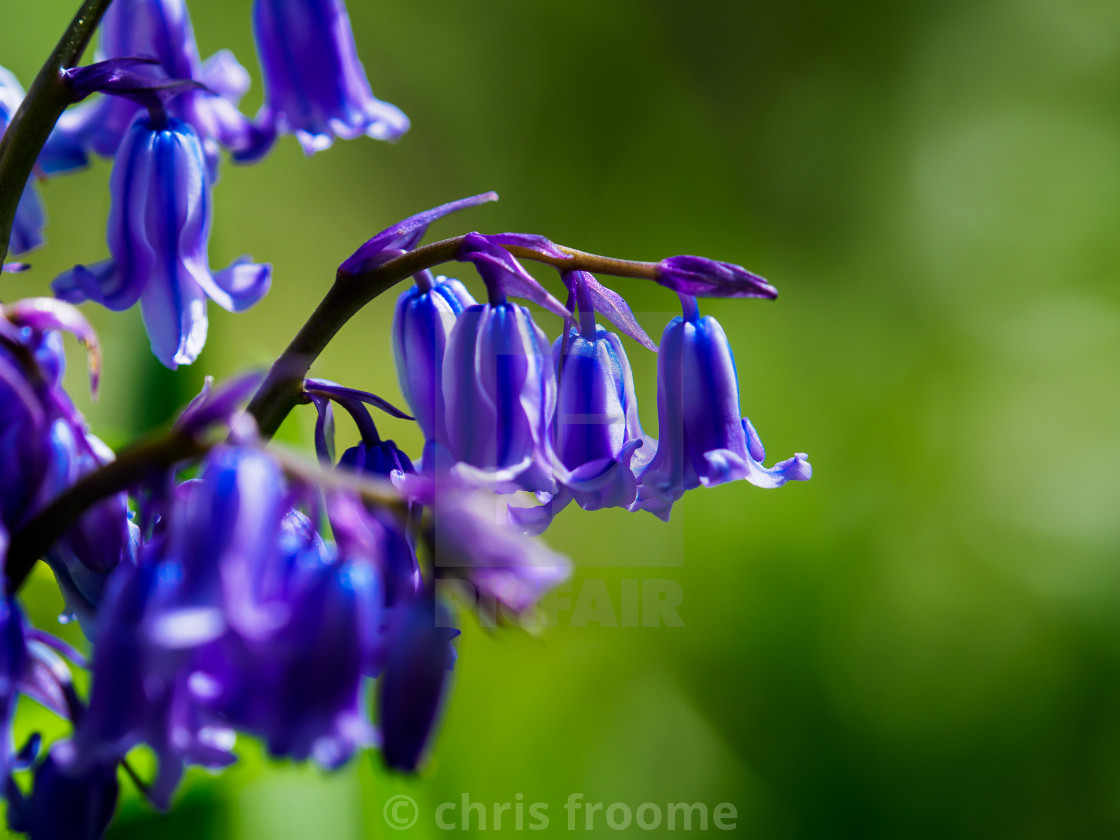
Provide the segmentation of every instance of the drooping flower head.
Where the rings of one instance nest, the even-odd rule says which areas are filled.
[[[374,97],[358,56],[344,0],[255,0],[253,8],[254,29],[265,82],[265,104],[256,121],[265,137],[275,138],[276,134],[295,134],[307,155],[329,148],[335,138],[352,139],[363,135],[382,140],[395,140],[409,129],[409,120],[401,110]],[[269,143],[265,140],[241,158],[257,157],[267,151]]]
[[[374,406],[396,418],[413,419],[401,410],[374,394],[356,389],[348,388],[326,380],[309,379],[304,382],[304,390],[317,409],[316,446],[321,460],[334,463],[334,446],[332,402],[341,405],[356,423],[360,437],[359,443],[344,452],[339,463],[354,470],[387,478],[395,471],[408,472],[414,471],[411,459],[391,440],[385,440],[381,436],[366,406]]]
[[[618,335],[596,324],[595,311],[603,311],[619,324],[620,329],[651,351],[657,348],[637,323],[625,301],[585,272],[572,272],[564,274],[579,311],[579,327],[573,327],[554,343],[553,351],[559,385],[559,398],[552,428],[557,454],[568,472],[560,481],[583,509],[592,510],[609,506],[629,506],[636,497],[636,475],[652,457],[656,442],[641,430],[631,365]]]
[[[433,278],[420,275],[415,285],[401,294],[396,305],[393,324],[393,347],[399,383],[406,401],[412,410],[426,440],[444,440],[446,436],[446,410],[444,404],[442,381],[443,360],[449,336],[460,314],[477,303],[460,281],[442,276]]]
[[[97,55],[99,61],[131,57],[150,57],[156,61],[149,67],[139,67],[136,72],[155,80],[166,78],[199,82],[205,88],[184,93],[168,106],[172,115],[193,127],[200,139],[212,177],[216,177],[219,146],[231,149],[245,148],[251,141],[254,133],[250,121],[237,110],[237,103],[250,85],[249,75],[228,50],[220,51],[203,63],[200,59],[186,0],[113,0],[100,24],[101,40]],[[49,171],[61,171],[85,164],[88,151],[108,158],[116,154],[141,106],[125,98],[109,96],[74,107],[63,114],[47,147],[44,164]]]
[[[764,467],[765,450],[749,419],[741,417],[738,380],[732,352],[723,329],[712,316],[701,317],[694,298],[682,294],[684,317],[675,317],[665,329],[659,351],[658,386],[659,441],[656,455],[641,477],[639,506],[667,520],[672,504],[689,489],[743,479],[759,487],[774,488],[792,480],[808,480],[813,473],[805,455],[800,453],[769,468]]]
[[[9,249],[10,253],[17,255],[28,252],[42,245],[44,241],[43,230],[46,223],[46,217],[37,188],[32,180],[26,187],[18,205],[12,228]],[[0,136],[4,133],[23,100],[24,92],[15,76],[5,68],[0,67]]]
[[[556,374],[551,356],[551,342],[534,322],[528,308],[508,302],[507,295],[526,297],[567,320],[569,311],[542,288],[511,254],[476,233],[466,237],[458,258],[473,263],[488,286],[488,303],[467,307],[458,317],[447,343],[443,362],[442,379],[447,435],[443,442],[454,461],[478,471],[498,489],[553,492],[556,488],[555,476],[556,460],[548,429],[556,405]]]
[[[207,329],[206,307],[208,298],[229,311],[241,311],[255,304],[269,290],[271,266],[251,263],[245,257],[217,273],[210,270],[208,250],[211,221],[211,181],[198,133],[187,123],[175,118],[140,114],[131,125],[114,162],[110,185],[112,200],[108,229],[110,259],[89,267],[79,266],[55,279],[53,287],[58,296],[73,303],[91,299],[113,310],[125,310],[139,301],[154,354],[169,368],[192,363],[204,347]]]

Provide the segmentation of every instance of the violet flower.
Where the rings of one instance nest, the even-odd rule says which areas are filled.
[[[136,70],[154,81],[165,78],[198,81],[205,89],[185,93],[168,107],[171,115],[191,125],[199,136],[212,177],[216,177],[219,146],[235,150],[247,147],[255,136],[250,120],[239,112],[236,105],[251,83],[247,72],[227,49],[201,63],[186,0],[114,0],[102,19],[98,60],[143,56],[156,59],[153,66]],[[89,150],[103,157],[114,157],[141,108],[135,102],[110,95],[72,108],[62,114],[44,153],[44,164],[48,171],[61,171],[85,164]]]
[[[733,356],[723,329],[712,316],[701,317],[694,298],[681,295],[685,316],[674,318],[666,328],[660,346],[658,372],[659,445],[655,456],[642,475],[638,506],[667,520],[672,504],[689,489],[743,479],[759,487],[774,488],[792,480],[808,480],[813,472],[803,452],[770,468],[764,467],[765,449],[749,420],[740,416],[739,388]]]
[[[261,135],[253,149],[238,154],[239,159],[252,159],[264,154],[277,134],[295,134],[306,155],[330,148],[335,138],[352,139],[363,135],[382,140],[396,140],[409,129],[409,120],[400,109],[374,97],[357,53],[344,0],[255,0],[253,8],[254,29],[265,82],[265,104],[256,121]]]
[[[164,121],[142,114],[132,123],[114,162],[110,185],[112,200],[108,229],[110,259],[92,266],[79,266],[59,276],[52,285],[57,296],[73,303],[91,299],[113,310],[125,310],[139,301],[154,354],[169,368],[192,363],[204,347],[207,329],[206,305],[208,298],[229,311],[243,311],[258,302],[270,287],[271,267],[242,259],[215,273],[209,267],[208,247],[211,222],[211,180],[197,132],[187,123],[171,117]]]
[[[550,342],[525,307],[507,302],[507,294],[525,297],[568,319],[569,312],[540,286],[511,254],[476,233],[466,237],[458,259],[474,263],[488,288],[488,304],[469,306],[459,315],[446,343],[442,369],[442,385],[447,435],[442,441],[453,460],[476,472],[478,478],[503,491],[519,489],[554,493],[557,461],[547,429],[556,405],[556,374],[552,363]]]
[[[378,682],[377,699],[382,757],[389,767],[402,772],[414,772],[422,761],[438,721],[447,692],[450,674],[455,661],[455,651],[450,641],[459,634],[450,624],[450,618],[443,606],[430,596],[416,598],[399,614],[390,632],[393,642],[385,668]]]

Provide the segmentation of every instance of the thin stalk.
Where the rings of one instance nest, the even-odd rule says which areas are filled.
[[[63,71],[77,65],[111,0],[85,0],[33,82],[26,96],[0,141],[0,265],[6,256],[17,207],[42,149],[62,112],[74,99],[62,75]]]

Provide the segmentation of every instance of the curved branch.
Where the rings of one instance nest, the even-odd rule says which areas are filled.
[[[455,260],[465,237],[460,236],[419,247],[360,274],[339,274],[326,295],[274,365],[247,407],[265,440],[269,440],[292,409],[303,401],[302,384],[313,363],[340,329],[369,302],[399,282],[426,269]],[[7,591],[12,594],[20,588],[35,563],[84,511],[101,499],[134,486],[152,472],[203,455],[214,444],[174,428],[166,434],[125,448],[113,461],[81,478],[11,537],[6,566]],[[656,280],[656,264],[615,259],[557,246],[567,257],[548,256],[537,251],[512,245],[503,247],[516,256],[561,268]]]

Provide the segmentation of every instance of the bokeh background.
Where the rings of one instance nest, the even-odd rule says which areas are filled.
[[[78,396],[95,430],[115,445],[162,424],[211,376],[267,365],[327,288],[337,264],[371,234],[413,211],[493,188],[503,201],[439,223],[432,233],[533,231],[582,249],[642,260],[693,252],[748,265],[782,289],[778,302],[706,302],[733,338],[747,413],[775,458],[807,450],[817,473],[810,483],[767,492],[742,483],[687,495],[666,526],[647,514],[565,514],[547,537],[577,563],[569,600],[606,593],[607,609],[582,622],[566,609],[543,635],[486,631],[466,621],[453,695],[432,762],[418,779],[393,778],[368,756],[336,774],[268,762],[247,742],[244,761],[219,779],[193,772],[170,816],[155,815],[130,791],[109,837],[389,838],[381,804],[404,792],[420,804],[413,836],[441,836],[432,819],[438,802],[547,803],[551,834],[567,834],[564,803],[576,791],[593,803],[734,802],[740,835],[761,838],[1057,838],[1118,836],[1120,821],[1120,403],[1116,388],[1120,342],[1120,5],[1111,0],[972,0],[757,3],[753,2],[350,0],[358,45],[376,94],[406,109],[414,128],[398,145],[353,140],[306,160],[290,137],[257,167],[223,167],[211,257],[217,267],[246,252],[275,264],[274,291],[252,312],[232,317],[212,306],[209,345],[195,366],[170,374],[150,356],[138,314],[89,310],[105,345],[104,391],[95,405]],[[104,257],[108,165],[45,184],[50,240],[27,275],[5,276],[3,298],[43,293],[57,271]],[[364,310],[324,355],[315,373],[399,399],[387,341],[393,294]],[[3,1],[0,60],[27,84],[72,13],[73,0]],[[247,1],[190,0],[203,56],[229,46],[255,75],[248,112],[261,100]],[[631,580],[679,586],[682,627],[620,627]],[[672,295],[630,280],[617,282],[655,338],[675,307]],[[646,428],[655,431],[655,358],[631,345]],[[60,607],[45,574],[26,590],[37,621],[51,626]],[[307,446],[314,420],[306,409],[283,428],[286,443]],[[26,703],[20,727],[59,727]],[[385,420],[385,431],[415,446],[408,424]],[[70,387],[81,396],[85,386],[75,352]]]

